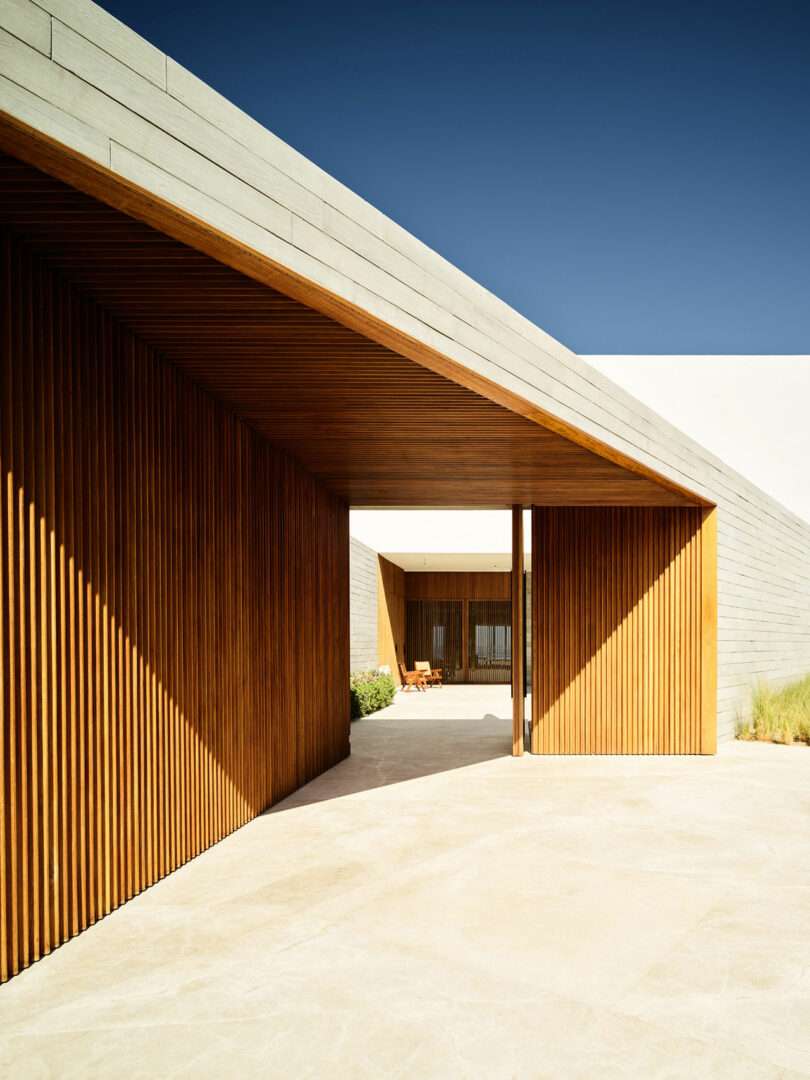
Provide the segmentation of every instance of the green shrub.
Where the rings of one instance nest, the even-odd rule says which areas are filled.
[[[738,734],[741,738],[790,744],[796,742],[810,743],[810,674],[802,679],[776,690],[763,683],[756,687],[753,693],[751,722],[739,729]]]
[[[392,676],[388,674],[381,674],[373,672],[360,672],[352,674],[350,681],[351,705],[351,718],[355,719],[371,714],[391,704],[395,695],[396,687]]]

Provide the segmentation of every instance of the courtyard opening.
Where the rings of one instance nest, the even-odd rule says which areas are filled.
[[[351,512],[350,610],[352,669],[369,669],[392,677],[398,689],[393,704],[377,714],[381,729],[399,733],[393,744],[406,760],[411,750],[401,736],[410,729],[419,742],[434,735],[444,748],[455,742],[462,762],[490,752],[496,744],[500,753],[521,753],[528,745],[528,730],[524,726],[527,669],[524,595],[528,579],[525,563],[513,574],[513,513],[508,510],[367,510]]]

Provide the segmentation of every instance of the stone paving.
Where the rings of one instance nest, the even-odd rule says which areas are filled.
[[[715,1078],[721,1079],[810,1077],[810,749],[736,743],[714,758],[509,758],[509,691],[501,687],[450,688],[400,696],[387,711],[352,725],[353,756],[0,989],[0,1075],[11,1077],[382,1077]]]

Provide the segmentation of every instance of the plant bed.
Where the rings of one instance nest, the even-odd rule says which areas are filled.
[[[738,737],[742,739],[775,742],[788,745],[796,743],[810,744],[810,674],[802,679],[776,690],[765,684],[760,684],[753,692],[751,721],[738,728]]]
[[[350,681],[351,709],[351,718],[356,719],[372,714],[390,705],[394,699],[396,688],[392,675],[373,672],[360,672],[352,674]]]

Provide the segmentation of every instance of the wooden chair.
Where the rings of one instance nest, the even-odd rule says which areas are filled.
[[[431,668],[429,661],[417,661],[414,666],[416,671],[424,675],[428,685],[442,687],[442,668]]]
[[[403,691],[415,690],[423,692],[427,690],[427,682],[423,673],[416,670],[410,671],[406,670],[405,665],[400,662],[398,666],[402,680]]]

